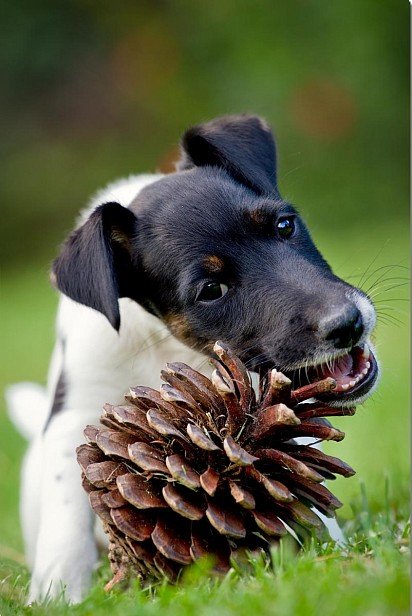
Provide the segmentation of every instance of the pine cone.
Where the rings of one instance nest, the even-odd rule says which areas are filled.
[[[224,344],[217,342],[214,349],[219,360],[211,360],[215,368],[211,380],[182,363],[170,363],[161,374],[164,383],[159,391],[141,386],[130,389],[125,406],[105,405],[100,427],[87,426],[84,432],[89,442],[77,448],[77,457],[83,473],[83,485],[89,496],[91,507],[102,520],[110,542],[109,555],[114,576],[108,587],[132,573],[142,578],[177,577],[182,568],[205,555],[213,555],[216,571],[228,571],[231,555],[238,550],[267,550],[270,545],[289,532],[296,538],[322,532],[323,524],[311,507],[331,517],[342,504],[321,482],[338,474],[348,477],[355,473],[347,464],[312,447],[299,445],[293,439],[297,437],[311,437],[319,441],[344,439],[344,433],[332,427],[324,416],[354,415],[355,409],[339,409],[308,399],[334,388],[336,383],[330,378],[293,390],[290,379],[274,369],[259,379],[259,395],[255,394],[246,367]]]

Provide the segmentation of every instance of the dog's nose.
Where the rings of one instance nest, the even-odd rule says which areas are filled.
[[[320,330],[324,338],[332,343],[338,349],[353,347],[360,339],[364,331],[364,325],[362,315],[358,308],[354,304],[350,304],[343,309],[339,314],[324,320],[320,325]]]

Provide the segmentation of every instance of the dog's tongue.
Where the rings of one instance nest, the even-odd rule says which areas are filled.
[[[320,375],[322,378],[331,377],[338,381],[350,374],[353,368],[353,358],[351,354],[347,354],[335,360],[332,365],[328,367],[326,364],[323,364],[320,369]]]
[[[371,366],[370,358],[372,354],[367,344],[352,348],[350,352],[338,358],[314,367],[307,372],[308,382],[313,382],[330,377],[336,381],[336,387],[333,393],[345,392],[353,387],[359,382],[366,377]]]

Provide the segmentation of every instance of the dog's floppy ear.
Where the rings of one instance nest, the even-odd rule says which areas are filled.
[[[246,115],[237,115],[218,118],[210,122],[190,128],[184,135],[182,141],[182,158],[178,166],[179,170],[187,169],[195,166],[218,166],[225,169],[233,178],[260,194],[268,193],[277,195],[276,168],[276,151],[273,136],[269,127],[264,120],[256,116]]]
[[[120,327],[120,314],[118,302],[119,297],[130,296],[130,284],[133,268],[130,252],[130,241],[137,229],[137,220],[131,211],[117,203],[107,203],[98,207],[80,227],[73,231],[64,244],[60,255],[54,262],[52,270],[52,280],[63,293],[75,301],[97,310],[107,317],[112,326],[118,331]]]

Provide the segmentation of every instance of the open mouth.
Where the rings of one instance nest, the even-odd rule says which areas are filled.
[[[336,381],[336,386],[333,391],[317,396],[320,399],[327,401],[345,402],[358,400],[367,395],[375,383],[378,375],[378,367],[377,360],[367,343],[354,347],[346,354],[317,365],[286,372],[287,376],[292,380],[294,387],[298,387],[330,377]]]

